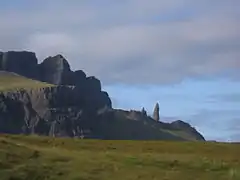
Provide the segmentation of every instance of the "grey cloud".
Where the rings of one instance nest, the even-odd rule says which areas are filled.
[[[168,1],[154,0],[149,1],[139,0],[130,0],[117,3],[112,3],[109,1],[103,1],[102,4],[96,4],[91,1],[84,3],[77,1],[70,2],[64,1],[49,1],[43,0],[40,6],[35,6],[34,10],[28,11],[19,10],[15,12],[11,10],[0,12],[1,31],[0,40],[0,46],[2,50],[17,49],[24,49],[36,51],[40,60],[49,55],[61,53],[69,59],[72,66],[76,69],[80,68],[85,70],[90,74],[98,76],[106,83],[118,82],[125,83],[137,83],[141,84],[150,83],[165,83],[178,82],[185,78],[190,77],[212,76],[233,69],[239,69],[240,65],[240,44],[239,21],[238,23],[239,14],[236,6],[240,5],[238,1],[233,0],[227,1],[207,1],[195,2],[187,0],[181,0],[177,1],[173,0]],[[155,21],[152,23],[151,19],[157,16],[164,17],[169,16],[169,14],[176,18],[176,21]],[[177,16],[190,10],[192,11],[191,16],[184,20],[178,20]]]
[[[225,102],[235,103],[239,103],[240,106],[240,93],[231,93],[231,94],[215,95],[210,97],[211,99],[220,102],[218,101],[223,102],[227,103]]]

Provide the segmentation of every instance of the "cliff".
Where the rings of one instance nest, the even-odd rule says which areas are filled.
[[[106,103],[98,99],[89,99],[85,97],[83,93],[79,93],[79,91],[76,87],[57,86],[53,87],[36,88],[29,90],[20,90],[0,93],[0,132],[4,133],[19,134],[21,133],[26,134],[36,134],[56,136],[77,136],[82,129],[90,128],[94,118],[98,109],[104,108],[111,108],[111,102]]]
[[[32,134],[47,135],[56,137],[63,136],[85,138],[112,139],[128,139],[155,140],[159,139],[166,140],[204,140],[204,137],[188,124],[181,121],[177,121],[170,124],[154,120],[145,113],[134,111],[117,110],[112,108],[112,104],[107,92],[102,91],[100,80],[92,76],[88,77],[82,70],[72,71],[68,62],[63,56],[59,55],[46,58],[42,63],[38,64],[35,54],[30,52],[16,52],[12,51],[10,52],[0,53],[0,133],[21,134]]]

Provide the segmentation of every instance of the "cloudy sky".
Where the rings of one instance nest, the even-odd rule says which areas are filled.
[[[181,119],[190,123],[209,140],[232,141],[240,141],[240,22],[239,0],[109,0],[73,0],[69,1],[63,0],[43,0],[39,1],[29,0],[1,0],[0,5],[0,51],[17,50],[26,50],[35,51],[40,61],[49,55],[62,54],[68,59],[73,69],[83,69],[89,75],[94,75],[101,79],[104,90],[108,91],[112,98],[114,107],[129,109],[140,109],[144,106],[151,115],[155,102],[160,102],[161,117],[163,121],[171,121],[175,119]]]

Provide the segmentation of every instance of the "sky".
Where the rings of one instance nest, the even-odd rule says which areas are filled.
[[[228,141],[240,141],[240,22],[239,0],[143,0],[73,0],[69,1],[63,0],[43,0],[39,1],[29,0],[18,0],[12,1],[0,0],[0,51],[17,50],[35,51],[40,62],[48,56],[61,54],[68,60],[73,70],[82,69],[89,75],[94,75],[101,80],[103,89],[107,91],[112,99],[114,108],[133,109],[139,110],[144,106],[147,110],[151,116],[155,102],[159,102],[161,121],[170,122],[177,119],[183,120],[189,123],[202,133],[207,140]]]

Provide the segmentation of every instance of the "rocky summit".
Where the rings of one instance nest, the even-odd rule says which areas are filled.
[[[21,134],[32,134],[45,135],[57,137],[72,137],[85,138],[108,139],[116,139],[163,140],[195,140],[205,141],[204,137],[192,127],[188,124],[179,120],[172,123],[166,123],[159,121],[159,115],[157,119],[148,116],[146,110],[138,111],[129,111],[113,109],[108,93],[102,90],[101,84],[100,80],[93,76],[87,76],[82,70],[72,71],[68,61],[61,55],[49,56],[39,64],[35,54],[36,53],[24,51],[20,52],[12,51],[7,52],[0,52],[0,85],[5,87],[0,87],[0,133]]]

